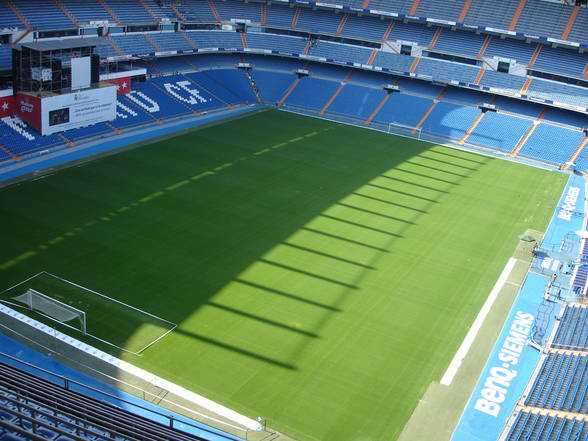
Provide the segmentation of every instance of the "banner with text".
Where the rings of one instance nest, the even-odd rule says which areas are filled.
[[[42,135],[46,135],[71,129],[95,124],[101,122],[114,120],[116,116],[116,85],[104,87],[43,98],[42,103],[42,117],[41,121],[42,131]]]

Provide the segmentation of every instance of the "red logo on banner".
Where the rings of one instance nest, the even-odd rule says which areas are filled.
[[[14,96],[7,96],[3,97],[0,97],[0,117],[4,117],[9,116],[15,113],[14,104]]]
[[[25,94],[18,93],[16,96],[16,106],[15,113],[23,120],[30,124],[34,128],[41,132],[41,99],[37,97]]]
[[[123,78],[109,79],[108,82],[117,86],[117,93],[118,95],[125,94],[129,93],[131,90],[131,81],[130,77],[125,77]]]

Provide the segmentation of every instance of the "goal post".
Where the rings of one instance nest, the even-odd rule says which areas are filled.
[[[421,139],[422,127],[417,127],[395,122],[389,122],[388,125],[388,131],[387,129],[388,134],[392,134],[397,133],[413,136],[420,140]]]
[[[83,335],[87,335],[86,315],[84,311],[67,304],[42,293],[34,289],[30,288],[23,294],[12,299],[16,301],[20,302],[27,306],[29,310],[36,312],[50,319],[60,323],[65,326],[79,330]],[[77,328],[67,323],[77,319],[81,327]]]
[[[0,292],[0,303],[13,310],[20,311],[26,316],[58,331],[68,329],[81,334],[84,342],[97,342],[132,354],[139,355],[174,330],[178,326],[170,321],[132,305],[123,302],[76,283],[46,272],[41,272]]]

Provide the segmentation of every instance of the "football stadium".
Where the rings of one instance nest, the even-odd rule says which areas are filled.
[[[585,0],[4,0],[0,2],[0,440],[65,441],[588,441],[588,235],[586,203],[588,164],[588,10]]]

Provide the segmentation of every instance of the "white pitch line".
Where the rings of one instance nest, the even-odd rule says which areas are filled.
[[[510,258],[477,316],[475,320],[455,355],[448,368],[441,380],[440,384],[447,386],[451,385],[452,381],[475,339],[483,323],[500,291],[505,283],[517,260],[514,258]]]
[[[58,331],[7,306],[6,304],[0,303],[0,312],[14,318],[90,355],[100,359],[104,362],[169,392],[198,405],[241,426],[239,427],[193,411],[201,416],[237,429],[247,428],[253,430],[261,430],[262,426],[259,422],[242,415],[232,410],[204,397],[137,367],[123,360],[119,359]],[[200,421],[205,424],[207,421]]]

